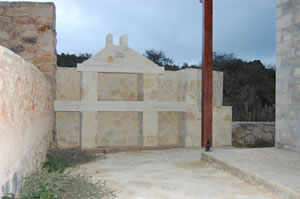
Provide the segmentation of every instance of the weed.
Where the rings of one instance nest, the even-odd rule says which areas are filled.
[[[49,149],[46,155],[47,159],[45,163],[43,163],[43,168],[47,168],[49,172],[56,172],[61,173],[63,172],[65,168],[75,166],[81,164],[87,163],[94,160],[104,158],[104,156],[90,154],[86,152],[82,152],[67,150]]]
[[[77,175],[77,176],[61,173],[51,173],[44,171],[38,171],[33,173],[25,179],[25,184],[23,190],[23,195],[22,199],[36,198],[45,199],[63,198],[68,199],[78,199],[85,198],[85,199],[112,198],[116,196],[115,192],[106,187],[105,182],[100,181],[94,185],[86,176]]]
[[[46,156],[46,161],[43,165],[44,170],[33,172],[32,174],[25,178],[25,181],[22,193],[21,199],[53,199],[57,198],[72,199],[100,199],[108,199],[116,197],[116,193],[110,189],[106,187],[105,182],[101,181],[96,183],[92,183],[87,176],[74,175],[63,173],[64,169],[68,167],[75,166],[81,164],[87,163],[94,160],[105,157],[100,155],[95,155],[89,154],[85,152],[79,152],[68,150],[49,149]],[[9,195],[2,197],[2,199],[16,199],[15,195],[9,193]]]

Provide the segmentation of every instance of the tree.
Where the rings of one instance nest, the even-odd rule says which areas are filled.
[[[224,71],[224,105],[231,106],[233,107],[233,121],[275,121],[275,72],[274,68],[267,68],[258,60],[247,62],[237,58],[233,54],[219,53],[213,53],[213,66],[214,70]]]
[[[179,70],[179,67],[173,63],[175,62],[170,58],[168,58],[164,52],[160,50],[156,50],[152,49],[150,50],[146,50],[144,56],[155,63],[156,64],[160,66],[164,66],[166,70],[169,70],[174,71]]]
[[[76,67],[77,65],[77,63],[81,63],[88,59],[92,56],[92,54],[86,53],[82,53],[77,56],[78,55],[72,54],[66,54],[62,53],[62,54],[59,55],[58,53],[57,58],[57,65],[60,67]]]

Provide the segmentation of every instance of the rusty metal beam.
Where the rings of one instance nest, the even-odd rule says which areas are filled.
[[[202,147],[205,147],[209,138],[210,145],[212,146],[212,137],[213,103],[212,89],[213,87],[212,65],[213,45],[213,0],[200,0],[203,4],[203,33],[202,64],[202,108],[201,112],[202,116],[202,123],[201,127],[202,135]]]

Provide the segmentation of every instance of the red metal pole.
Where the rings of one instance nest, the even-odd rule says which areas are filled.
[[[212,91],[212,86],[213,81],[212,70],[212,66],[213,44],[213,5],[213,0],[200,0],[203,4],[203,22],[204,20],[203,27],[203,38],[202,69],[202,112],[202,124],[201,128],[202,134],[202,147],[205,147],[209,138],[210,146],[212,146],[212,121],[213,105],[212,98],[213,100]]]

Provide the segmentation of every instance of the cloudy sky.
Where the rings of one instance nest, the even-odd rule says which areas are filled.
[[[57,37],[58,41],[57,48],[58,53],[62,52],[75,54],[88,52],[94,54],[104,47],[106,33],[113,33],[114,37],[114,43],[118,45],[120,34],[129,34],[129,46],[141,53],[149,49],[155,49],[165,51],[168,57],[172,58],[176,63],[182,64],[183,62],[192,63],[197,63],[201,62],[202,49],[202,4],[197,0],[54,0],[56,5],[57,19]],[[275,64],[275,36],[276,0],[214,0],[214,51],[221,52],[233,53],[238,57],[248,60],[260,59],[266,64]]]

